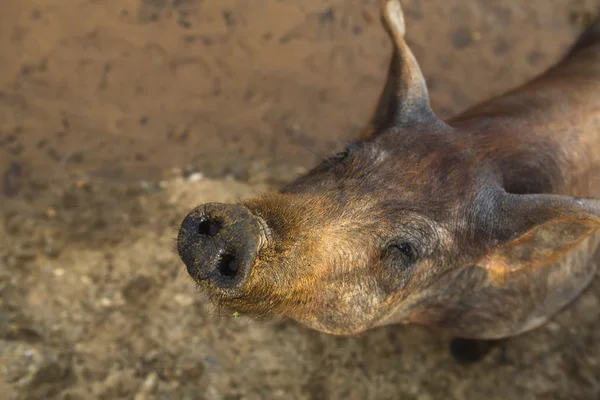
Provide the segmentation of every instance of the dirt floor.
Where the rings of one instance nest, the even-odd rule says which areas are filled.
[[[385,75],[391,47],[378,21],[377,0],[0,0],[0,399],[334,399],[600,399],[600,277],[577,302],[544,327],[505,343],[481,363],[467,367],[456,364],[447,351],[449,339],[417,327],[387,327],[350,339],[316,333],[289,321],[255,321],[216,313],[198,293],[172,249],[178,223],[188,209],[204,201],[232,201],[277,187],[356,136],[372,110]],[[434,110],[445,117],[526,80],[551,65],[600,8],[600,0],[405,0],[408,39],[428,79]]]

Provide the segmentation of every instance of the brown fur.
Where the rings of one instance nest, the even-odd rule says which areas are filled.
[[[208,292],[216,303],[256,316],[278,315],[291,317],[312,328],[335,334],[354,334],[378,326],[395,323],[419,323],[457,336],[492,339],[514,335],[538,327],[580,294],[595,274],[600,234],[600,184],[600,20],[593,25],[561,61],[533,81],[471,109],[444,123],[430,109],[426,86],[417,63],[404,40],[404,26],[397,0],[383,1],[383,22],[395,46],[386,83],[373,116],[358,142],[351,144],[346,152],[325,161],[278,193],[263,195],[241,204],[268,224],[271,235],[256,256],[248,281],[236,293],[221,291],[207,284]]]

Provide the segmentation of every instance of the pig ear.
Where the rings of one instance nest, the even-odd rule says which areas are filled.
[[[495,207],[495,215],[491,221],[495,246],[485,259],[483,267],[487,269],[493,279],[501,281],[508,278],[511,273],[534,269],[557,261],[567,252],[600,229],[600,200],[547,194],[526,195],[504,194]]]
[[[395,126],[400,127],[418,126],[443,125],[442,121],[437,118],[430,107],[429,97],[424,77],[414,56],[404,39],[405,27],[403,12],[399,0],[383,0],[381,11],[381,18],[384,26],[393,44],[393,53],[389,66],[387,79],[375,110],[367,126],[362,130],[360,138],[365,139],[388,128]]]

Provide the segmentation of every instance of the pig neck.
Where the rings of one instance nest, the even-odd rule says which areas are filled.
[[[515,192],[547,192],[586,197],[600,197],[600,45],[594,45],[569,55],[556,65],[534,80],[503,95],[480,104],[462,113],[448,122],[454,129],[454,134],[461,137],[463,143],[483,161],[495,163],[509,182],[512,178],[516,183],[508,183],[515,188]]]

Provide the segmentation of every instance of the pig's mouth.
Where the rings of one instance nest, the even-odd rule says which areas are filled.
[[[233,204],[209,203],[198,207],[191,211],[184,219],[181,224],[177,239],[177,250],[186,267],[188,274],[198,283],[222,294],[234,296],[240,291],[250,278],[252,268],[258,253],[271,239],[271,230],[266,222],[245,207]]]

